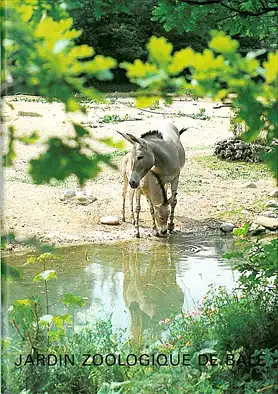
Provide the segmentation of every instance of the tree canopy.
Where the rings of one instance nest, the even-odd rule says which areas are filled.
[[[171,102],[173,94],[184,94],[188,92],[198,96],[205,96],[220,101],[233,94],[232,106],[239,111],[238,120],[246,123],[247,128],[244,136],[248,140],[255,140],[263,129],[269,144],[277,139],[277,102],[278,52],[266,54],[266,50],[250,51],[245,57],[240,51],[240,43],[222,31],[212,31],[208,47],[198,52],[190,45],[177,50],[171,42],[164,37],[152,36],[146,47],[142,43],[144,34],[137,43],[142,51],[137,53],[136,59],[128,55],[128,46],[122,54],[121,68],[126,71],[127,78],[140,87],[136,94],[138,106],[148,106],[161,97]],[[111,70],[117,66],[117,61],[110,56],[96,55],[94,48],[86,43],[80,45],[81,30],[76,29],[63,2],[27,0],[23,3],[17,0],[4,7],[2,2],[1,12],[3,20],[2,29],[2,70],[1,79],[4,87],[15,83],[26,90],[40,95],[51,101],[58,100],[64,103],[66,112],[85,111],[76,98],[75,92],[93,100],[98,100],[102,97],[94,87],[94,81],[99,80],[106,81],[114,78]],[[106,155],[101,154],[90,147],[86,141],[88,137],[93,138],[89,131],[79,124],[72,123],[75,135],[66,142],[57,137],[49,139],[46,151],[38,158],[30,161],[30,172],[35,183],[47,183],[53,177],[61,180],[74,173],[82,185],[87,179],[94,178],[101,170],[100,161],[112,165]],[[34,132],[30,136],[18,137],[12,125],[9,130],[8,148],[5,157],[5,164],[11,165],[15,156],[14,143],[16,139],[24,143],[34,143],[40,137]],[[277,144],[265,158],[277,176]],[[101,139],[102,142],[119,148],[111,139]],[[257,57],[264,53],[267,59],[263,62]],[[93,77],[93,84],[88,88],[89,79]],[[103,14],[96,14],[93,18],[100,18]],[[124,3],[129,11],[132,5]],[[270,15],[276,11],[271,10],[265,14]],[[109,4],[120,6],[111,0]],[[146,8],[151,0],[145,0]],[[136,28],[132,32],[135,41]],[[115,31],[120,27],[115,24]],[[99,6],[104,4],[100,1]]]

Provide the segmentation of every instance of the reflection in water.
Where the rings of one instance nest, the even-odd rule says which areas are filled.
[[[231,248],[232,239],[226,238],[211,239],[190,241],[181,237],[173,237],[173,240],[137,240],[111,245],[92,245],[59,249],[60,260],[54,262],[52,266],[47,268],[56,270],[58,279],[54,281],[49,281],[49,297],[52,314],[66,314],[66,308],[61,304],[60,300],[64,293],[70,293],[81,296],[87,300],[86,307],[81,309],[77,314],[76,321],[79,326],[94,322],[97,318],[106,319],[110,317],[114,328],[127,328],[134,339],[138,341],[144,333],[159,334],[159,321],[183,310],[194,309],[202,296],[209,288],[210,283],[225,285],[229,288],[233,286],[235,278],[228,261],[224,261],[218,256]],[[21,269],[22,279],[19,283],[10,284],[7,290],[4,307],[5,312],[15,299],[27,298],[39,294],[44,302],[44,289],[41,283],[35,284],[31,282],[33,278],[41,269],[36,265],[21,266],[26,260],[26,256],[10,256],[5,262]]]
[[[184,296],[182,291],[176,282],[176,268],[172,246],[167,244],[151,244],[150,248],[146,251],[148,258],[142,263],[140,256],[140,244],[134,252],[127,253],[123,253],[123,270],[124,274],[123,287],[123,292],[125,303],[129,310],[131,318],[131,331],[133,339],[138,342],[145,330],[158,334],[159,328],[159,321],[166,318],[172,313],[181,311]]]

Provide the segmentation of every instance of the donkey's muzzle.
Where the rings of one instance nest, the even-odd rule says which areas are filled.
[[[135,189],[139,186],[139,182],[133,180],[129,182],[130,187],[134,189]]]

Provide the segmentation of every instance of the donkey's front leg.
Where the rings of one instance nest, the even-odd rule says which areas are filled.
[[[152,203],[150,199],[148,197],[147,200],[149,204],[150,212],[152,217],[153,223],[153,232],[155,236],[158,236],[159,235],[158,232],[156,225],[154,212],[154,208]]]
[[[136,209],[135,207],[136,217],[135,223],[136,231],[136,237],[139,238],[140,238],[139,225],[139,215],[141,207],[140,204],[140,200],[141,192],[139,188],[136,191]]]
[[[126,196],[128,184],[128,180],[125,175],[124,180],[123,186],[122,199],[122,221],[125,222],[125,206]]]
[[[134,210],[133,206],[134,200],[134,194],[135,190],[134,189],[130,189],[129,193],[130,201],[131,216],[132,224],[135,225],[135,221]]]
[[[174,221],[174,214],[175,208],[177,204],[177,187],[178,189],[179,176],[175,178],[171,184],[171,194],[172,192],[171,201],[172,199],[171,203],[170,220],[168,224],[168,230],[170,233],[173,232],[175,226]]]

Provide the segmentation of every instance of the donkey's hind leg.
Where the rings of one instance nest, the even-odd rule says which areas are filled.
[[[172,198],[171,205],[170,216],[170,220],[168,224],[168,230],[171,234],[173,232],[174,228],[174,214],[175,208],[177,204],[177,190],[178,186],[179,176],[174,179],[174,180],[171,184],[171,194],[172,192],[171,200]]]
[[[136,214],[136,219],[135,223],[136,231],[136,237],[139,238],[140,238],[139,225],[139,216],[141,208],[140,203],[141,192],[139,188],[137,188],[136,193],[136,206],[135,210]]]
[[[153,223],[153,232],[155,236],[158,236],[158,231],[156,225],[154,212],[154,208],[152,203],[150,199],[148,197],[147,200],[149,204],[150,212],[152,217]]]

